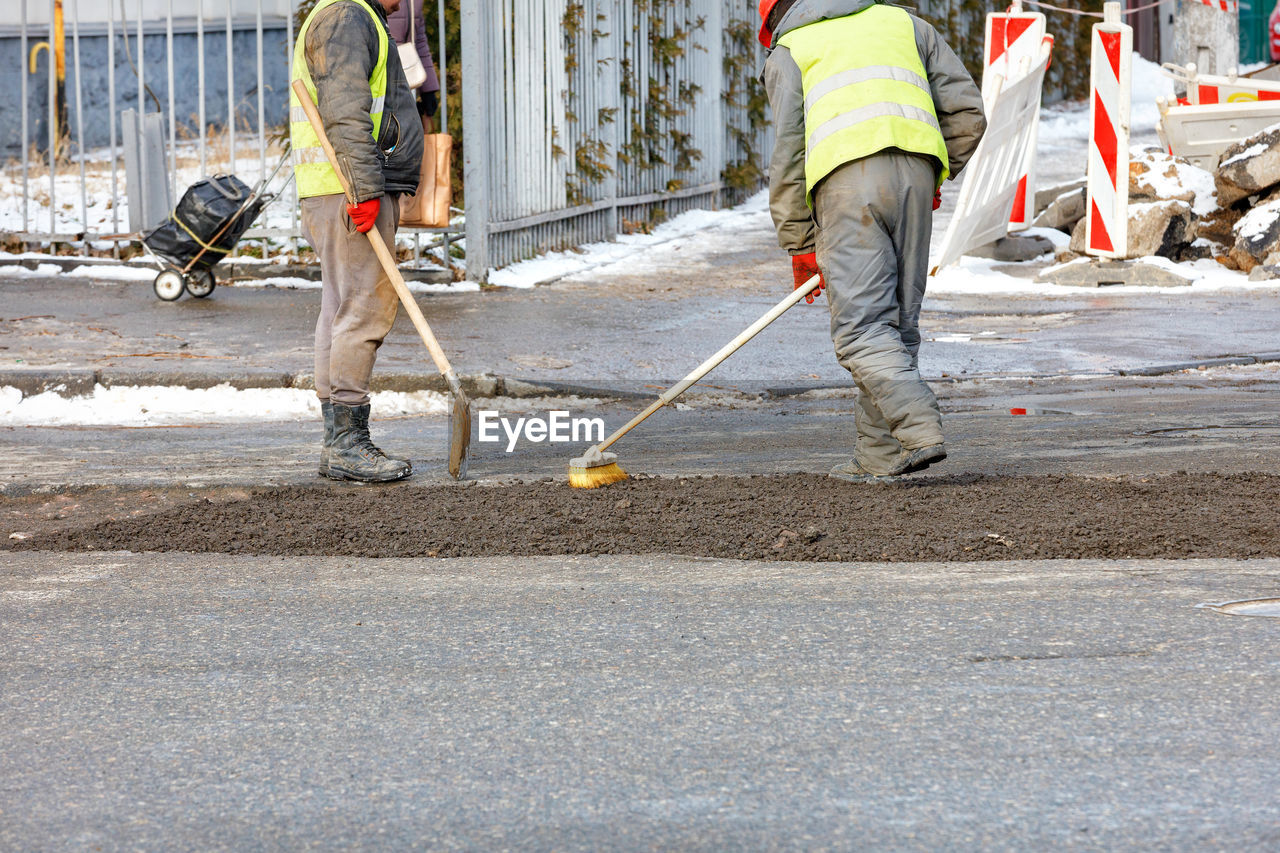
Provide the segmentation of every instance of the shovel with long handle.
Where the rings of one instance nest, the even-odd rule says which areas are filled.
[[[372,227],[366,234],[382,267],[439,371],[448,383],[452,396],[449,424],[449,454],[448,471],[457,480],[466,476],[471,427],[469,400],[463,390],[457,376],[407,286],[388,247],[379,231]],[[326,134],[316,106],[302,80],[295,80],[292,85],[337,177],[349,202],[355,203],[349,184],[339,165],[336,155]]]

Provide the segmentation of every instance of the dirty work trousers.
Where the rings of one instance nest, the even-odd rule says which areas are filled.
[[[860,392],[855,411],[857,438],[855,458],[865,471],[881,474],[892,472],[898,453],[943,442],[938,400],[918,372],[919,329],[918,320],[926,284],[936,170],[933,162],[925,157],[896,152],[884,152],[842,165],[819,184],[814,193],[814,215],[818,227],[817,260],[826,282],[831,315],[831,332],[838,362],[849,370]]]
[[[346,212],[346,198],[340,194],[303,198],[301,202],[301,231],[320,259],[322,282],[321,309],[315,332],[315,385],[318,398],[349,406],[359,406],[369,402],[370,379],[378,349],[393,325],[398,306],[398,295],[384,273],[367,236],[357,231]],[[398,196],[384,194],[375,226],[389,246],[393,245],[399,218]]]

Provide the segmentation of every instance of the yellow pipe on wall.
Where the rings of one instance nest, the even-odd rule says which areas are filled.
[[[31,48],[29,56],[29,73],[33,75],[37,72],[37,58],[40,50],[50,50],[50,44],[47,42],[37,42]]]

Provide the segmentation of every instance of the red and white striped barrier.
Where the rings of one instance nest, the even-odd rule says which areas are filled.
[[[1184,84],[1187,89],[1187,99],[1191,105],[1203,105],[1259,101],[1280,100],[1280,81],[1242,76],[1233,73],[1225,76],[1201,74],[1194,63],[1180,66],[1165,62],[1161,67],[1166,75]]]
[[[1121,6],[1120,2],[1105,2],[1104,7],[1104,22],[1094,26],[1092,31],[1090,132],[1086,192],[1087,213],[1086,228],[1086,253],[1098,257],[1121,258],[1126,256],[1129,170],[1129,136],[1133,28],[1120,22]]]
[[[1044,14],[1023,12],[1020,3],[1015,0],[1008,13],[988,13],[985,26],[985,45],[982,95],[987,111],[991,111],[995,96],[1004,85],[1029,73],[1040,60],[1044,41],[1052,42],[1052,36],[1045,36],[1046,22]],[[1034,168],[1039,114],[1038,109],[1034,117],[1023,167],[1009,220],[1009,231],[1020,230],[1030,227],[1034,218],[1035,172]]]
[[[1200,0],[1201,3],[1224,12],[1235,14],[1238,10],[1238,4],[1237,0]]]

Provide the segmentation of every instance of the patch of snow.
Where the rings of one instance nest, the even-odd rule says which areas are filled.
[[[584,245],[578,251],[556,252],[490,272],[488,281],[493,285],[523,288],[589,271],[607,273],[610,266],[625,263],[627,272],[632,273],[643,270],[646,262],[645,251],[660,245],[671,244],[668,248],[679,249],[682,241],[700,242],[713,235],[740,231],[748,228],[771,227],[768,210],[768,191],[762,190],[737,207],[724,210],[690,210],[653,229],[651,234],[618,235],[616,241]]]
[[[1194,294],[1232,289],[1277,289],[1276,281],[1251,282],[1244,273],[1230,270],[1210,259],[1179,264],[1162,257],[1141,257],[1140,262],[1161,267],[1193,281],[1189,286],[1172,288],[1166,287],[1130,285],[1108,286],[1104,288],[1063,286],[1010,275],[997,267],[1008,268],[1009,264],[993,260],[965,256],[957,264],[946,267],[929,279],[926,294],[926,304],[931,297],[952,294],[1013,293],[1043,295],[1047,296],[1088,293],[1126,294],[1149,293],[1162,293],[1167,295]],[[1050,269],[1056,269],[1092,262],[1082,256]]]
[[[1220,162],[1219,169],[1224,168],[1234,163],[1248,159],[1258,155],[1267,150],[1271,146],[1262,142],[1258,142],[1248,148],[1229,158]],[[1280,126],[1273,125],[1268,131],[1276,129]]]
[[[67,276],[91,279],[101,281],[119,282],[154,281],[159,271],[153,268],[135,267],[113,264],[99,264],[95,263],[79,266],[62,274]]]
[[[1031,236],[1040,237],[1047,240],[1053,244],[1055,252],[1069,248],[1070,236],[1057,229],[1053,228],[1035,226],[1016,233],[1021,236]]]
[[[1195,194],[1192,209],[1197,216],[1206,216],[1218,208],[1217,193],[1213,174],[1189,163],[1179,162],[1166,152],[1152,146],[1136,145],[1130,148],[1130,160],[1144,163],[1149,170],[1138,179],[1152,188],[1158,196],[1167,197],[1184,194],[1187,190]],[[1172,170],[1174,175],[1167,175]]]
[[[219,423],[260,420],[317,420],[320,416],[319,403],[314,391],[299,389],[235,389],[226,383],[206,390],[172,386],[118,387],[106,388],[98,384],[91,394],[68,398],[51,391],[24,398],[20,390],[10,386],[0,387],[0,426],[28,425],[86,424],[120,426],[143,426],[200,423]],[[371,396],[372,412],[377,417],[404,415],[442,414],[447,411],[447,397],[432,391],[412,392],[378,392]]]
[[[61,274],[61,267],[55,264],[47,263],[40,263],[34,270],[20,265],[8,265],[0,266],[0,275],[8,277],[17,277],[38,276],[42,277]]]
[[[237,287],[253,287],[260,288],[271,287],[298,290],[318,290],[322,288],[322,281],[293,277],[282,276],[262,279],[237,279],[233,285]],[[474,292],[480,289],[479,284],[468,281],[440,283],[417,281],[406,281],[409,291],[416,293],[445,293]]]

